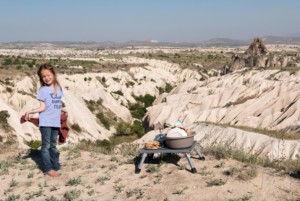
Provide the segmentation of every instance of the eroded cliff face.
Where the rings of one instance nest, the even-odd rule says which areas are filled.
[[[193,79],[181,84],[172,90],[170,94],[159,97],[153,106],[149,108],[147,114],[144,119],[148,127],[155,129],[138,141],[140,143],[152,139],[158,132],[158,125],[162,125],[166,123],[173,125],[177,118],[183,122],[184,127],[194,130],[197,134],[195,138],[198,141],[202,141],[203,146],[215,143],[229,143],[233,146],[243,147],[255,151],[263,150],[262,153],[266,154],[271,158],[294,158],[299,154],[300,144],[299,140],[281,140],[290,132],[300,132],[300,90],[299,86],[300,78],[300,71],[294,72],[271,70],[260,71],[256,70],[250,71],[235,72],[224,76],[210,78],[204,81],[198,81]],[[283,135],[282,139],[277,139],[258,133],[249,132],[231,127],[231,126],[242,127],[242,126],[270,130],[282,131]],[[214,125],[207,124],[207,122],[213,123]]]
[[[299,100],[300,94],[299,81],[300,83],[300,71],[291,73],[286,71],[272,70],[268,70],[262,71],[255,70],[251,71],[237,72],[219,77],[214,77],[204,81],[190,80],[173,89],[169,95],[163,98],[164,100],[149,108],[146,118],[150,119],[149,126],[161,122],[173,123],[178,119],[182,120],[187,126],[196,122],[210,122],[234,125],[239,126],[246,126],[271,130],[283,130],[287,131],[296,130],[300,130],[300,126],[298,127],[300,120]]]
[[[186,80],[193,79],[200,80],[202,76],[196,70],[182,69],[176,64],[169,63],[164,61],[131,57],[124,58],[122,62],[129,63],[133,61],[138,64],[143,64],[143,65],[124,70],[119,70],[112,73],[97,73],[75,74],[71,75],[61,74],[58,78],[65,95],[63,100],[66,110],[69,114],[68,125],[78,124],[82,132],[77,132],[71,129],[68,142],[76,142],[83,139],[96,140],[106,139],[116,131],[113,125],[108,131],[97,119],[95,115],[89,108],[89,103],[100,104],[102,109],[116,119],[129,122],[133,121],[127,104],[136,102],[134,96],[149,94],[155,96],[159,96],[159,88],[165,87],[167,83],[174,86]],[[3,141],[7,140],[8,136],[13,136],[18,143],[20,147],[26,147],[25,143],[34,140],[40,140],[40,133],[37,127],[29,123],[20,124],[19,119],[25,112],[38,107],[39,103],[36,99],[36,94],[39,87],[37,76],[33,75],[24,77],[18,76],[9,81],[9,85],[4,82],[0,82],[0,111],[8,111],[9,116],[8,123],[12,129],[9,133],[1,129],[0,134]]]

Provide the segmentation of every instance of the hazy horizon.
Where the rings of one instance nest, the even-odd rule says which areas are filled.
[[[149,1],[143,0],[122,0],[100,1],[93,0],[87,1],[78,0],[52,1],[40,1],[36,0],[28,1],[14,0],[16,1],[0,1],[1,10],[0,17],[0,42],[14,42],[18,41],[27,42],[33,41],[38,42],[58,42],[62,41],[71,42],[104,42],[109,41],[122,43],[134,40],[138,41],[153,40],[165,42],[201,42],[213,38],[229,38],[242,40],[271,35],[276,36],[288,36],[295,35],[300,36],[300,27],[296,26],[300,19],[300,12],[298,12],[300,1],[293,0],[287,1],[276,0],[254,1],[248,2],[235,0],[221,1],[216,0],[206,1],[189,0],[185,1],[175,0],[166,0],[162,1],[156,0]]]

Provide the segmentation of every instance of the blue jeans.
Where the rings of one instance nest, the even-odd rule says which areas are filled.
[[[58,132],[59,132],[59,128],[51,127],[40,127],[40,129],[42,137],[42,142],[41,155],[43,164],[44,172],[47,172],[51,170],[59,170],[61,166],[60,167],[59,159],[59,155],[56,147]]]

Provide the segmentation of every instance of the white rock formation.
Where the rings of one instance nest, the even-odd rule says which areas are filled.
[[[201,77],[198,72],[186,69],[182,70],[179,66],[164,61],[156,60],[142,59],[132,57],[124,59],[123,63],[129,63],[131,62],[144,64],[148,62],[148,66],[130,68],[129,71],[120,70],[112,73],[92,73],[68,75],[65,74],[59,75],[58,80],[64,91],[64,102],[69,115],[68,122],[70,126],[76,123],[81,127],[82,131],[80,134],[71,130],[68,142],[75,142],[82,139],[88,139],[93,140],[100,139],[106,139],[115,132],[114,128],[107,130],[98,122],[95,116],[87,107],[85,100],[92,100],[96,102],[101,99],[102,106],[109,110],[122,120],[130,122],[132,118],[130,113],[126,106],[129,102],[134,103],[136,102],[133,96],[149,94],[155,96],[159,95],[158,87],[164,87],[168,83],[174,86],[183,81],[191,78],[200,79]],[[39,87],[37,76],[16,77],[13,81],[14,86],[12,88],[13,92],[7,92],[5,84],[0,82],[1,97],[0,110],[6,110],[10,113],[9,124],[14,128],[13,135],[17,136],[20,147],[24,147],[24,141],[27,141],[40,139],[40,134],[37,127],[29,123],[20,124],[19,119],[25,112],[38,107],[38,102],[35,97]],[[5,138],[6,135],[0,131],[0,135]],[[116,94],[119,90],[123,95]]]
[[[173,89],[171,93],[163,98],[159,98],[160,102],[156,100],[154,105],[149,108],[145,120],[149,123],[148,127],[156,128],[158,124],[168,123],[173,125],[176,120],[180,119],[186,127],[194,129],[198,134],[196,138],[198,140],[202,139],[205,135],[209,136],[204,143],[209,144],[217,138],[217,142],[230,139],[234,136],[236,145],[249,148],[253,147],[256,152],[258,148],[265,147],[264,151],[270,158],[295,158],[299,151],[299,140],[279,140],[260,134],[252,133],[230,128],[226,129],[222,128],[215,128],[211,126],[204,132],[203,127],[197,126],[201,122],[209,122],[239,126],[244,126],[263,129],[289,131],[291,132],[300,130],[300,88],[298,87],[300,80],[300,71],[293,73],[275,70],[269,70],[267,71],[254,71],[236,72],[232,74],[220,77],[214,77],[204,81],[190,80]],[[153,139],[154,131],[144,137],[147,140]]]

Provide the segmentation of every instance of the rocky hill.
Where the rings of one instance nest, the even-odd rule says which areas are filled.
[[[119,62],[132,62],[144,64],[146,63],[149,65],[140,65],[143,67],[134,67],[129,70],[120,70],[113,73],[96,73],[76,74],[72,75],[62,74],[59,77],[59,81],[62,86],[65,95],[64,100],[65,109],[69,114],[68,122],[71,127],[75,125],[79,129],[72,129],[70,135],[69,142],[75,142],[82,139],[99,140],[106,139],[114,133],[115,129],[113,125],[107,128],[102,124],[97,119],[91,108],[96,105],[101,107],[101,112],[108,116],[110,115],[112,121],[120,120],[128,122],[132,122],[132,117],[128,108],[129,103],[134,104],[136,101],[134,96],[137,96],[149,94],[153,96],[158,96],[160,92],[159,90],[164,88],[167,84],[173,86],[185,80],[194,79],[200,80],[202,76],[197,71],[188,69],[182,70],[179,65],[157,60],[151,60],[129,57]],[[22,114],[29,110],[37,107],[38,103],[35,97],[39,86],[37,76],[18,76],[13,79],[0,82],[0,111],[7,111],[9,116],[7,121],[11,128],[11,132],[0,131],[1,141],[6,142],[9,137],[13,136],[21,147],[28,141],[40,139],[40,135],[37,127],[29,123],[21,124],[19,120]]]

